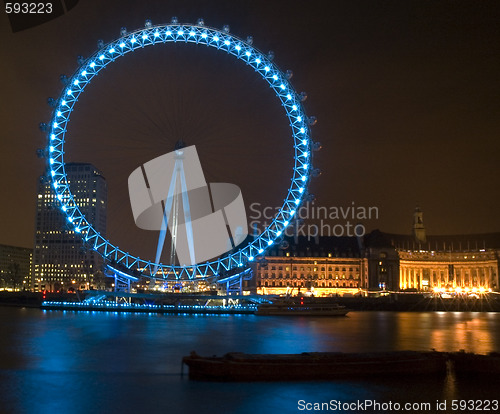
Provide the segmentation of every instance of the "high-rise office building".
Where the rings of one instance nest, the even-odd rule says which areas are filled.
[[[33,271],[31,284],[32,290],[65,291],[97,287],[102,281],[102,259],[99,254],[88,248],[83,242],[81,235],[74,232],[61,211],[49,179],[45,176],[41,176],[38,186],[36,211],[35,242],[33,257]],[[105,236],[106,224],[107,186],[102,173],[91,164],[85,163],[67,163],[65,167],[67,178],[76,203],[87,220],[96,230]]]

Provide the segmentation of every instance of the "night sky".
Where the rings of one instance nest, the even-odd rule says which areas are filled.
[[[202,16],[206,25],[219,28],[228,23],[234,36],[253,36],[255,47],[265,52],[274,50],[278,67],[293,70],[296,91],[307,91],[306,112],[319,118],[311,133],[324,147],[313,159],[323,174],[312,181],[310,192],[316,194],[316,206],[378,206],[380,218],[365,223],[367,228],[405,234],[411,232],[412,212],[417,204],[422,207],[428,234],[478,233],[500,231],[499,196],[500,156],[500,4],[497,0],[445,1],[354,1],[194,1],[83,0],[66,15],[32,29],[12,33],[6,14],[0,14],[1,179],[0,243],[32,247],[38,175],[44,172],[44,162],[36,157],[36,149],[45,146],[44,136],[38,129],[39,121],[49,122],[51,111],[45,100],[50,96],[56,98],[61,90],[59,74],[71,75],[77,68],[77,55],[87,57],[95,51],[98,38],[108,42],[118,37],[120,28],[138,29],[148,17],[156,24],[168,23],[173,15],[181,22],[193,23]],[[127,176],[142,163],[172,150],[177,138],[197,146],[208,182],[230,182],[241,186],[246,204],[280,205],[289,185],[293,163],[291,137],[283,109],[266,83],[243,63],[222,52],[200,46],[167,44],[135,52],[112,64],[93,81],[78,102],[67,133],[66,161],[91,162],[104,172],[109,184],[108,234],[120,247],[137,252],[155,242],[157,236],[134,228],[127,192]]]

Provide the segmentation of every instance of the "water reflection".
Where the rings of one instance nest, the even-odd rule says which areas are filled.
[[[443,325],[431,330],[430,343],[431,347],[441,351],[455,351],[464,350],[471,352],[484,354],[498,349],[498,344],[495,344],[492,335],[492,329],[494,329],[489,318],[480,313],[473,313],[461,314],[455,311],[453,320],[441,325]]]
[[[364,351],[423,350],[487,352],[500,350],[500,314],[482,313],[432,313],[351,312],[348,317],[336,318],[259,317],[252,315],[170,315],[91,312],[44,312],[34,309],[0,308],[0,390],[1,412],[33,412],[44,413],[63,412],[82,413],[95,412],[95,401],[99,402],[100,412],[143,411],[180,413],[189,412],[229,412],[234,413],[277,412],[297,412],[297,398],[306,398],[327,401],[333,398],[349,401],[368,398],[383,400],[416,401],[435,401],[441,399],[491,397],[499,392],[493,385],[452,378],[408,378],[306,383],[269,383],[221,384],[192,382],[180,377],[180,359],[194,349],[201,355],[219,355],[233,351],[256,353],[291,353],[321,351],[360,352]]]

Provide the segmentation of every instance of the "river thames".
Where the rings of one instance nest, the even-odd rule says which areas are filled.
[[[288,413],[315,412],[313,403],[323,403],[323,412],[330,402],[351,403],[368,400],[391,403],[430,403],[432,408],[426,412],[461,412],[451,409],[452,401],[463,399],[486,400],[498,399],[500,392],[494,382],[475,378],[458,380],[452,377],[347,380],[300,382],[266,382],[222,383],[189,381],[186,367],[181,377],[181,358],[194,350],[201,355],[221,355],[233,351],[252,353],[291,353],[331,351],[351,352],[407,350],[468,351],[477,353],[500,352],[500,313],[455,312],[352,312],[342,318],[260,317],[253,315],[169,315],[97,312],[44,311],[37,309],[0,307],[0,413],[237,413]],[[341,412],[387,412],[379,410],[355,408]],[[411,409],[406,412],[425,412]]]

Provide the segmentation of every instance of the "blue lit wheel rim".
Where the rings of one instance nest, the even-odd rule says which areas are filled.
[[[103,46],[94,54],[82,63],[75,73],[71,76],[56,103],[48,134],[49,172],[54,190],[61,208],[75,232],[80,234],[86,243],[106,259],[132,270],[140,269],[144,276],[173,280],[212,277],[233,269],[247,265],[260,255],[280,237],[293,219],[305,196],[311,169],[311,151],[312,145],[307,117],[301,102],[301,98],[293,88],[288,78],[272,61],[270,57],[252,46],[251,43],[229,34],[228,30],[219,30],[202,25],[180,24],[159,25],[155,26],[148,23],[145,28],[124,34],[118,39]],[[71,193],[65,170],[64,153],[65,135],[70,116],[80,95],[95,76],[109,64],[128,53],[145,47],[169,42],[191,43],[212,47],[230,54],[243,61],[261,75],[267,82],[281,102],[290,123],[294,148],[294,167],[290,186],[282,206],[268,227],[254,240],[237,251],[223,256],[215,260],[188,267],[168,265],[144,260],[123,251],[102,236],[92,226],[82,214]]]

